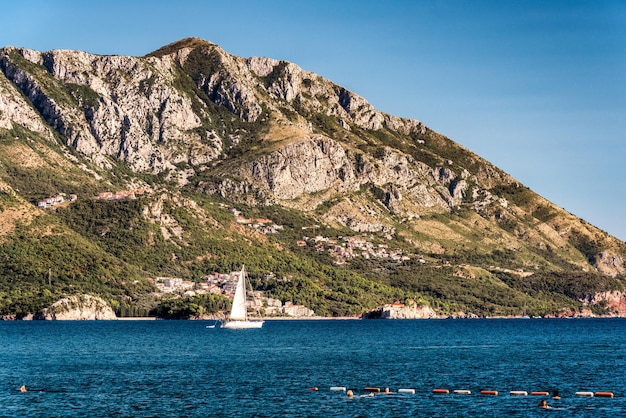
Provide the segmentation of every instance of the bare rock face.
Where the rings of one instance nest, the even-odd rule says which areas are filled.
[[[173,168],[173,164],[191,159],[197,162],[207,162],[219,156],[221,141],[217,135],[212,135],[213,140],[202,144],[201,121],[193,110],[190,98],[178,91],[173,85],[175,68],[171,59],[153,60],[133,57],[92,55],[84,52],[57,50],[43,53],[25,49],[5,48],[5,54],[0,57],[0,66],[6,77],[24,93],[46,122],[65,138],[68,144],[103,166],[107,165],[104,156],[113,156],[122,159],[134,170],[158,172]],[[50,86],[60,83],[70,87],[70,94],[60,93],[61,89],[53,90]],[[38,70],[26,72],[22,69],[24,60]]]
[[[609,275],[614,277],[625,272],[624,261],[621,256],[614,254],[609,251],[603,251],[596,256],[596,261],[595,266],[599,272],[604,274]]]
[[[622,317],[626,317],[626,293],[619,291],[612,291],[610,292],[604,292],[598,293],[584,302],[590,305],[604,304],[609,310],[614,312],[616,316]]]
[[[200,40],[182,40],[179,49],[146,57],[102,56],[79,51],[55,50],[46,52],[10,47],[0,50],[0,127],[11,128],[11,123],[17,123],[37,133],[52,129],[64,138],[67,144],[105,168],[112,167],[110,156],[122,160],[134,171],[157,173],[174,170],[179,162],[195,166],[206,165],[220,158],[226,146],[238,143],[237,134],[224,139],[212,126],[212,113],[181,80],[190,80],[214,103],[225,108],[242,121],[257,122],[266,109],[280,115],[282,103],[289,103],[304,112],[315,112],[337,117],[347,131],[353,125],[370,130],[379,130],[385,126],[406,134],[426,131],[424,125],[417,121],[399,118],[377,111],[363,98],[291,63],[267,58],[240,58],[227,53],[216,45]],[[346,186],[351,180],[348,166],[332,163],[328,177],[323,173],[315,179],[293,172],[296,186],[292,192],[276,188],[277,197],[287,194],[295,194],[335,183],[333,177],[347,176],[340,181]],[[280,186],[290,173],[284,170],[269,180]],[[275,154],[267,162],[272,164],[280,161]],[[297,180],[312,182],[308,188]],[[184,47],[185,42],[192,43],[194,47]],[[325,151],[326,156],[331,157],[332,150]],[[25,102],[20,93],[26,97],[30,103]]]
[[[412,195],[417,203],[426,207],[438,206],[447,210],[462,198],[467,188],[466,181],[460,181],[452,188],[447,188],[437,176],[433,176],[432,171],[425,165],[400,152],[389,149],[381,151],[377,159],[345,149],[343,145],[336,141],[322,135],[311,135],[294,141],[235,169],[238,178],[245,179],[245,183],[237,183],[221,180],[218,188],[221,195],[235,194],[253,190],[266,190],[277,200],[288,201],[309,194],[330,191],[334,193],[354,192],[364,185],[369,184],[380,187],[388,191],[388,196],[381,202],[397,213],[403,212],[398,203],[404,194]],[[359,231],[370,230],[381,230],[380,225],[370,228],[359,225],[352,228]],[[457,175],[447,168],[444,174],[449,178],[444,182],[449,182]],[[341,223],[345,225],[351,224],[344,219]],[[275,200],[268,200],[259,204],[269,203]]]
[[[15,87],[5,76],[1,71],[0,74],[0,128],[7,129],[12,129],[14,124],[21,126],[26,129],[43,135],[44,137],[51,138],[51,133],[40,117],[29,105],[20,93]]]
[[[71,297],[62,299],[57,301],[34,319],[57,320],[113,320],[118,319],[110,305],[102,299],[88,295],[76,295]]]
[[[263,188],[270,189],[278,199],[293,199],[305,193],[313,193],[331,188],[341,191],[353,190],[358,185],[353,168],[344,150],[338,143],[323,136],[314,136],[281,148],[274,152],[259,158],[246,167],[248,177]]]

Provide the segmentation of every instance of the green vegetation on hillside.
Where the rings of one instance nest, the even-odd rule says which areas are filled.
[[[4,237],[0,250],[0,315],[14,314],[19,317],[31,313],[35,313],[64,296],[79,293],[98,295],[110,301],[119,299],[124,296],[133,297],[150,291],[152,288],[138,269],[101,250],[97,245],[69,231],[49,217],[40,217],[29,225],[19,225],[13,233]]]

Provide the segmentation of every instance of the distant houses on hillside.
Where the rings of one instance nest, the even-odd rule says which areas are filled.
[[[77,195],[73,194],[67,195],[63,193],[58,194],[58,195],[46,198],[41,200],[37,202],[37,207],[41,209],[49,208],[60,204],[66,202],[72,202],[77,199]]]
[[[139,196],[152,193],[152,189],[149,187],[140,188],[127,190],[123,190],[115,192],[107,191],[99,193],[98,195],[93,198],[96,200],[101,200],[116,201],[128,199],[133,199]],[[57,195],[45,198],[37,202],[37,207],[41,209],[49,208],[67,202],[73,202],[77,200],[77,194],[71,194],[67,195],[64,193],[59,193]]]
[[[333,257],[335,264],[341,265],[352,259],[360,257],[367,259],[373,258],[386,259],[398,262],[410,260],[410,257],[404,254],[403,250],[399,249],[391,250],[387,244],[375,244],[360,236],[339,237],[338,239],[332,239],[319,235],[311,238],[305,237],[295,243],[302,248],[310,245],[320,252],[327,252]]]
[[[230,298],[234,297],[234,293],[240,272],[236,271],[229,274],[218,273],[216,272],[203,278],[203,281],[197,284],[180,278],[164,277],[157,277],[153,282],[162,294],[177,294],[185,296],[193,296],[197,294],[205,294],[209,293],[220,294]],[[249,308],[260,312],[267,316],[310,317],[315,315],[314,311],[303,305],[296,305],[288,301],[283,304],[280,300],[264,297],[261,291],[249,292],[251,299],[246,302]]]

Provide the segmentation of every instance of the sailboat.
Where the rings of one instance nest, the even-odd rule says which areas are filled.
[[[247,315],[246,296],[245,273],[245,266],[242,266],[242,268],[237,284],[229,318],[221,324],[221,328],[238,329],[242,329],[261,328],[264,322],[263,320],[259,320],[249,321]]]

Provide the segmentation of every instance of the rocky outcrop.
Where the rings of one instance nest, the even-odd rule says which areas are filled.
[[[596,256],[596,260],[594,265],[598,271],[604,274],[609,275],[614,277],[620,274],[624,274],[626,270],[624,267],[624,260],[620,255],[616,254],[611,251],[603,251]]]
[[[285,200],[292,199],[306,193],[314,193],[332,188],[338,192],[353,190],[359,187],[352,165],[348,159],[345,151],[337,142],[322,136],[312,136],[285,146],[272,153],[260,157],[245,167],[247,176],[252,182],[258,184],[263,188],[271,190],[276,198]]]
[[[48,308],[44,309],[40,314],[36,315],[33,319],[53,320],[114,320],[118,318],[109,304],[101,298],[88,295],[76,295],[62,299],[56,302]]]
[[[389,194],[380,201],[394,212],[403,213],[400,203],[403,194],[412,195],[411,200],[421,206],[428,207],[438,206],[447,211],[461,199],[468,188],[467,182],[462,181],[450,189],[436,177],[426,165],[400,152],[389,149],[382,149],[377,159],[348,150],[340,143],[323,135],[303,136],[278,148],[272,152],[258,157],[252,161],[235,169],[236,176],[246,182],[219,180],[219,186],[212,186],[214,190],[223,196],[253,191],[267,191],[276,199],[286,201],[320,192],[344,193],[357,191],[361,186],[369,184],[382,188]],[[456,174],[447,168],[446,175],[454,179]],[[275,200],[267,200],[258,204],[271,203]],[[375,231],[385,228],[375,227]]]
[[[439,317],[436,313],[430,306],[420,305],[414,302],[410,302],[406,305],[398,302],[386,305],[378,309],[368,312],[362,316],[366,319],[430,319]]]
[[[609,291],[598,293],[582,301],[591,306],[595,305],[600,306],[606,309],[610,315],[614,315],[622,317],[626,317],[626,294],[621,291]]]
[[[42,135],[48,139],[52,137],[51,133],[38,114],[26,101],[19,91],[6,77],[1,71],[0,73],[0,128],[7,129],[13,129],[15,125],[20,126],[28,130]]]

